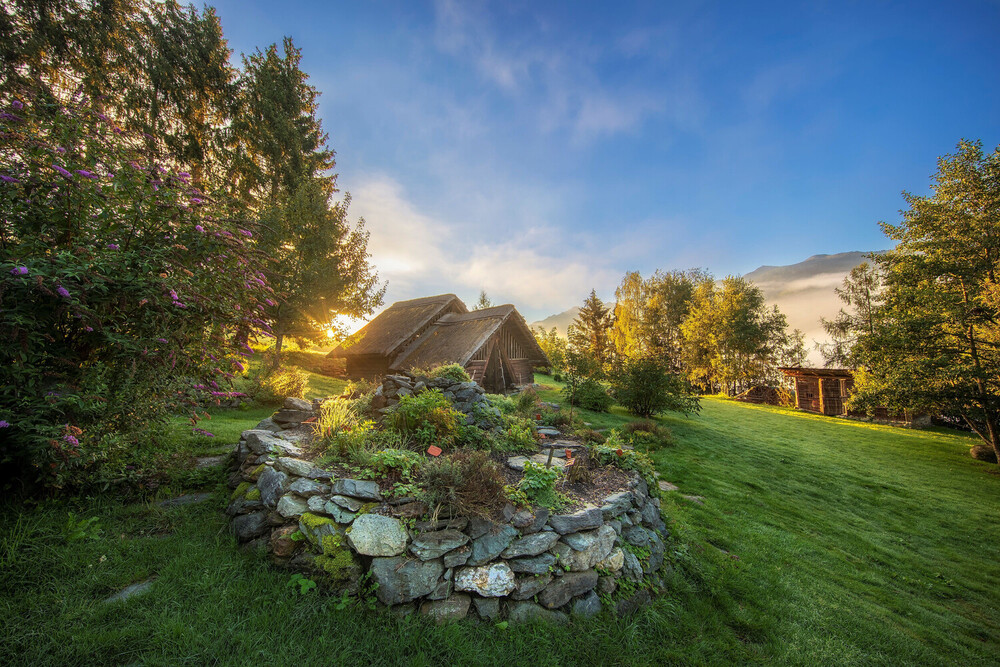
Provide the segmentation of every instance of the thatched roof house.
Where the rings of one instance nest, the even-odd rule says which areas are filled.
[[[488,391],[499,392],[517,385],[531,383],[533,376],[533,369],[550,363],[538,345],[522,316],[509,304],[472,312],[453,293],[394,303],[353,336],[350,344],[342,345],[332,351],[329,356],[346,360],[347,375],[353,378],[375,378],[393,372],[456,363],[464,367],[471,377]]]

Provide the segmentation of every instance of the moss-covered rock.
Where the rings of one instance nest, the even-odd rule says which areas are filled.
[[[245,481],[239,484],[233,492],[230,499],[231,502],[241,498],[245,498],[247,492],[250,488],[251,484]],[[256,499],[260,498],[259,491]]]

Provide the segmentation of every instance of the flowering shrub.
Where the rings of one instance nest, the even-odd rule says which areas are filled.
[[[173,409],[226,396],[250,349],[235,343],[237,331],[255,331],[265,326],[259,316],[270,293],[252,246],[250,225],[229,219],[224,201],[191,186],[190,176],[167,155],[154,154],[142,137],[123,132],[94,102],[79,98],[63,104],[37,102],[24,97],[3,103],[0,124],[0,306],[0,418],[7,426],[0,428],[0,464],[25,480],[53,486],[83,486],[108,457],[101,449],[107,433],[116,433],[115,443],[149,439],[149,427]]]

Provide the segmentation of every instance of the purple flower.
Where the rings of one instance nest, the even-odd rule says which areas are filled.
[[[166,343],[168,342],[167,339],[163,338],[157,338],[156,340],[162,343]]]
[[[87,332],[92,332],[93,330],[93,328],[89,326],[88,326],[83,329]]]
[[[19,122],[23,119],[14,114],[7,112],[0,112],[0,120],[6,120]]]
[[[177,174],[177,178],[182,181],[180,182],[187,183],[191,176],[188,172],[180,172]]]
[[[237,361],[233,361],[233,365],[238,368],[241,372],[245,371],[245,366],[241,363]]]
[[[86,178],[92,179],[96,179],[99,177],[92,172],[85,170],[76,170],[76,173]]]
[[[187,305],[181,302],[177,301],[173,301],[173,305],[180,308],[185,309],[187,308]]]
[[[204,202],[204,200],[200,198],[196,197],[192,197],[190,200],[191,205],[192,204],[200,204]]]
[[[8,183],[16,183],[20,182],[19,180],[12,177],[7,176],[3,174],[0,174],[0,181],[2,181]]]
[[[8,428],[12,426],[10,423],[5,420],[0,420],[0,428]]]
[[[178,298],[176,291],[170,289],[169,294],[172,300],[176,301]]]
[[[28,269],[24,266],[20,266],[10,270],[11,275],[28,275]]]
[[[24,106],[22,102],[16,99],[12,101],[11,107],[15,110],[22,110]]]
[[[98,113],[97,116],[100,120],[107,122],[108,121],[108,117],[104,114],[102,113]]]
[[[207,437],[214,437],[214,434],[204,429],[200,428],[194,428],[193,433]]]
[[[63,440],[72,446],[79,446],[79,441],[75,436],[67,434],[63,438]]]
[[[118,244],[112,243],[107,245],[107,248],[113,250],[119,250],[120,246]]]
[[[69,171],[54,163],[50,166],[55,170],[63,176],[68,179],[73,179],[73,175]]]
[[[204,232],[204,230],[203,226],[199,225],[196,225],[195,228],[196,231],[200,232]]]
[[[60,154],[64,154],[66,151],[66,149],[62,147],[58,147],[54,150],[56,150],[56,152]]]
[[[137,169],[137,170],[141,168],[139,164],[135,161],[134,160],[129,162],[129,165],[135,169]]]
[[[63,286],[59,286],[56,291],[58,294],[64,298],[70,298],[70,294],[68,290],[64,287]]]
[[[253,236],[251,232],[243,229],[238,229],[239,233],[244,235],[244,236],[252,238],[252,236]]]

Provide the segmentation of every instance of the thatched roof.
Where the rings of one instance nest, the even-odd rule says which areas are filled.
[[[352,337],[357,341],[345,348],[343,344],[332,351],[330,357],[345,357],[367,355],[379,355],[389,357],[396,355],[404,345],[408,343],[428,325],[445,313],[450,312],[468,312],[464,304],[454,293],[396,302],[382,312]]]
[[[853,378],[853,371],[848,369],[826,368],[786,367],[780,367],[778,370],[790,377],[809,377],[831,379],[849,379]]]
[[[456,363],[464,366],[492,335],[508,322],[514,327],[530,360],[539,364],[549,364],[548,359],[535,340],[523,318],[512,305],[508,304],[466,313],[450,313],[442,316],[422,335],[399,354],[390,366],[395,369],[428,368],[443,364]]]

